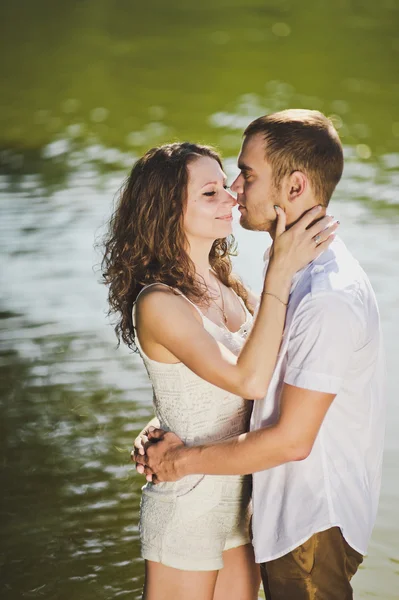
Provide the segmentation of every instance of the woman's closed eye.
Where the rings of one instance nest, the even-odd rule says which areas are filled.
[[[211,197],[215,195],[217,192],[214,190],[215,191],[206,192],[202,195],[208,196],[206,197]],[[223,188],[227,190],[228,188],[229,190],[229,186],[228,185],[224,185]]]

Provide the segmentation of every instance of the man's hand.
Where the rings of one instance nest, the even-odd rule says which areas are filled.
[[[179,459],[185,451],[185,445],[177,435],[171,432],[166,432],[160,429],[153,429],[148,435],[148,440],[132,459],[136,462],[138,472],[145,473],[147,480],[156,483],[166,481],[175,481],[181,478],[183,474],[179,468]]]

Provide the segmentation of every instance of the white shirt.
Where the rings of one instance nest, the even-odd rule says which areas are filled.
[[[256,562],[266,562],[286,554],[303,543],[315,533],[339,525],[348,544],[360,553],[365,555],[376,516],[380,488],[385,416],[384,384],[385,370],[379,315],[375,297],[367,276],[338,237],[321,256],[296,275],[292,286],[283,339],[274,374],[266,398],[254,402],[251,429],[258,429],[275,424],[279,416],[279,398],[283,384],[336,395],[325,417],[311,452],[305,460],[292,462],[254,474],[253,502],[254,506],[253,527]]]

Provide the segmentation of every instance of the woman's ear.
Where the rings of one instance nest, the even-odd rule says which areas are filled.
[[[295,171],[289,176],[288,185],[288,195],[290,201],[294,201],[302,195],[306,191],[308,183],[306,175],[300,171]]]

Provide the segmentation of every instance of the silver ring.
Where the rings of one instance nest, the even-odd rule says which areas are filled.
[[[321,238],[321,236],[320,235],[316,235],[314,238],[314,240],[316,244],[316,246],[319,242]]]

